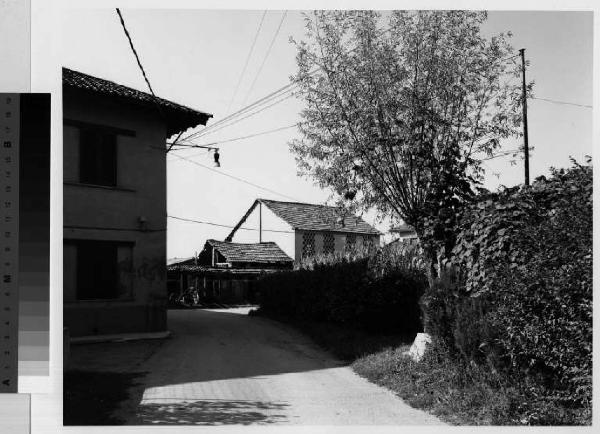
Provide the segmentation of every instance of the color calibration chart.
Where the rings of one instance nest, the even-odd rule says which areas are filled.
[[[6,94],[0,93],[0,221],[1,225],[0,264],[1,274],[0,305],[0,392],[17,393],[22,379],[49,375],[49,279],[50,143],[50,94]]]

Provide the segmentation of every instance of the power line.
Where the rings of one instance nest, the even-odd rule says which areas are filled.
[[[232,122],[234,119],[252,110],[270,102],[276,98],[294,90],[300,83],[296,80],[289,83],[261,98],[231,114],[228,115],[218,121],[203,129],[187,136],[183,138],[183,141],[192,139],[193,138],[198,138],[211,132],[215,132],[222,127],[233,125],[238,122]],[[319,66],[318,66],[311,71],[306,75],[311,76],[323,69]],[[517,54],[498,60],[501,61],[512,59],[519,56],[519,54]],[[380,33],[380,37],[391,31],[391,29],[386,29]],[[245,119],[261,112],[263,110],[260,110],[243,118]],[[348,51],[348,54],[352,53],[360,47],[356,47]],[[230,122],[227,125],[223,125],[228,122]]]
[[[495,159],[498,158],[504,157],[510,155],[515,155],[523,152],[523,150],[521,149],[517,149],[513,150],[509,150],[503,151],[486,158],[481,159],[482,162]]]
[[[198,220],[185,218],[174,216],[169,215],[166,217],[178,220],[188,222],[213,226],[226,228],[234,230],[235,226],[225,225],[217,223]],[[275,230],[266,229],[262,229],[263,232],[286,233],[294,233],[293,231]],[[253,228],[248,228],[240,227],[239,230],[254,231],[259,231],[259,229]]]
[[[222,144],[241,140],[269,134],[280,131],[296,127],[301,123],[294,123],[294,124],[265,131],[261,132],[240,137],[207,143],[203,146],[210,146],[218,144]],[[179,144],[175,146],[186,148],[196,148],[197,146],[193,144],[188,145],[186,144]]]
[[[242,121],[259,113],[283,102],[293,97],[295,95],[291,93],[288,95],[283,97],[278,100],[276,100],[270,104],[248,114],[240,118],[230,120],[230,122],[225,123],[214,129],[204,134],[198,136],[195,138],[199,138],[209,134],[211,134],[236,124]]]
[[[542,101],[563,105],[568,105],[586,108],[593,108],[593,106],[592,105],[588,105],[580,104],[569,102],[551,99],[532,96],[531,95],[530,99],[540,100]]]
[[[257,106],[263,105],[269,102],[273,99],[285,93],[293,91],[293,90],[300,85],[298,80],[293,80],[293,81],[272,92],[266,96],[241,109],[210,125],[202,130],[184,137],[184,140],[199,137],[211,131],[216,127],[219,126],[225,122],[241,115]],[[313,75],[323,69],[321,66],[316,66],[313,70],[308,72],[307,76]],[[392,29],[386,29],[380,33],[380,36],[390,32]],[[347,52],[348,54],[352,53],[360,47],[355,47]]]
[[[278,97],[292,91],[294,87],[299,85],[296,83],[289,83],[263,97],[257,100],[245,107],[225,117],[205,128],[201,130],[184,137],[183,140],[188,140],[202,135],[220,125],[255,108],[265,104]]]
[[[139,68],[147,85],[149,90],[152,95],[152,100],[157,108],[160,116],[166,121],[165,116],[160,104],[158,102],[158,98],[154,92],[138,54],[133,44],[131,36],[125,24],[124,19],[119,8],[116,8],[116,11],[119,17],[121,25],[128,40],[131,49],[136,59]],[[172,145],[165,151],[168,152],[172,149]],[[176,142],[180,137],[183,131],[177,136]]]
[[[298,199],[292,197],[265,187],[259,185],[238,177],[216,170],[208,166],[202,164],[198,162],[182,156],[176,154],[172,154],[176,157],[182,160],[184,160],[201,167],[224,176],[231,178],[243,183],[250,185],[254,187],[277,195],[283,197],[296,201],[298,201]]]
[[[132,39],[129,32],[126,27],[123,17],[119,8],[116,8],[116,11],[119,17],[121,25],[129,42],[132,51],[135,57],[140,70],[141,70],[144,79],[150,91],[154,98],[157,98],[148,79],[137,52],[133,44]]]
[[[287,9],[283,14],[280,21],[275,33],[272,38],[269,46],[261,64],[252,82],[244,100],[242,104],[243,105],[245,104],[252,91],[257,80],[260,75],[265,64],[269,56],[275,41],[280,31],[287,14]]]
[[[258,36],[262,27],[263,22],[267,12],[265,9],[262,16],[258,27],[249,51],[243,68],[237,83],[233,94],[229,103],[227,107],[226,112],[228,112],[236,96],[245,73],[255,46]]]

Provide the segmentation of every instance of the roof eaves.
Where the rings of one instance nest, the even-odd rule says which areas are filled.
[[[205,112],[199,111],[183,105],[158,97],[152,95],[145,92],[116,83],[112,81],[96,77],[63,67],[63,86],[69,87],[76,90],[89,93],[98,94],[127,101],[137,105],[148,106],[154,106],[158,105],[164,112],[167,124],[167,135],[169,136],[197,126],[201,124],[204,126],[213,115]]]

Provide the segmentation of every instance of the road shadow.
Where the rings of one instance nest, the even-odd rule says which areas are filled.
[[[102,372],[82,371],[66,371],[63,380],[63,425],[68,426],[99,425],[121,425],[126,421],[114,415],[121,402],[131,397],[128,390],[139,385],[139,380],[147,374],[142,372],[136,373]]]
[[[283,410],[286,404],[259,401],[260,397],[250,397],[250,401],[238,401],[236,396],[216,396],[202,388],[203,384],[216,381],[245,379],[282,374],[304,372],[334,368],[347,364],[321,349],[308,337],[292,326],[268,318],[245,315],[232,311],[188,310],[169,311],[168,324],[172,337],[159,341],[136,341],[72,346],[71,368],[84,369],[136,375],[135,381],[119,383],[113,391],[107,390],[109,401],[112,393],[113,408],[117,407],[110,420],[115,424],[249,424],[286,423],[277,410]],[[84,407],[90,419],[78,418],[78,425],[97,425],[93,412],[98,403],[95,399],[93,380],[88,395],[80,394],[78,403],[69,402],[69,413]],[[159,398],[174,393],[178,400],[166,404]],[[158,391],[158,398],[146,404],[144,399]],[[65,393],[83,385],[65,384]]]
[[[285,409],[289,404],[272,402],[240,400],[197,400],[199,401],[152,404],[143,404],[138,407],[136,420],[132,421],[134,425],[239,425],[262,424],[281,423],[287,420],[285,415],[275,413]]]

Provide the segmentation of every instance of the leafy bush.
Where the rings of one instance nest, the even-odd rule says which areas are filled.
[[[454,357],[469,362],[488,365],[495,371],[526,380],[538,403],[552,401],[553,405],[539,404],[554,410],[540,413],[537,406],[525,417],[536,423],[546,423],[557,416],[556,406],[591,411],[592,337],[592,167],[575,164],[570,170],[554,170],[550,181],[540,177],[531,187],[511,189],[487,195],[460,215],[452,262],[445,263],[446,269],[428,290],[422,301],[426,328]]]
[[[371,331],[393,331],[412,334],[422,330],[419,305],[419,300],[427,284],[417,246],[402,246],[394,249],[389,248],[370,252],[356,252],[346,255],[332,255],[317,257],[302,263],[296,270],[268,275],[258,281],[259,304],[262,312],[299,319],[345,324]]]

